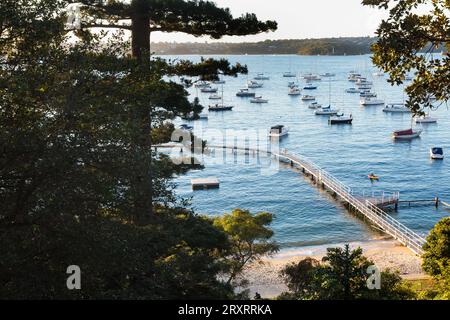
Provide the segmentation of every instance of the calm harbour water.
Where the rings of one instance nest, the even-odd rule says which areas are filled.
[[[236,106],[231,112],[210,113],[208,120],[190,122],[178,120],[177,124],[186,123],[194,126],[196,135],[203,133],[203,139],[208,140],[208,130],[215,129],[223,130],[268,129],[273,125],[282,124],[290,128],[289,136],[282,140],[281,147],[307,157],[351,187],[368,192],[375,191],[400,191],[402,200],[432,199],[437,196],[450,203],[450,170],[448,159],[441,161],[430,161],[428,148],[441,145],[450,156],[450,123],[449,111],[445,105],[432,114],[440,119],[438,124],[419,125],[424,131],[421,138],[408,142],[394,142],[391,137],[392,131],[410,128],[411,118],[410,114],[387,114],[382,112],[382,106],[366,107],[359,106],[359,95],[344,93],[345,89],[355,86],[347,80],[348,71],[357,71],[374,83],[373,89],[386,103],[403,102],[403,87],[393,87],[386,82],[387,77],[375,77],[371,75],[378,70],[373,67],[369,56],[325,57],[283,56],[224,56],[231,61],[246,64],[249,68],[249,75],[243,75],[236,78],[225,78],[226,83],[223,87],[225,103]],[[268,175],[261,168],[270,160],[262,159],[262,165],[255,164],[254,159],[232,159],[223,163],[205,157],[205,170],[192,172],[176,179],[178,195],[185,198],[192,197],[192,206],[197,213],[213,215],[229,212],[235,208],[248,209],[252,212],[267,211],[276,215],[272,226],[275,232],[275,239],[284,247],[293,247],[370,240],[381,236],[365,223],[348,212],[327,193],[319,190],[300,174],[282,166],[276,174]],[[336,73],[335,77],[331,79],[331,104],[342,111],[353,114],[354,122],[352,126],[330,126],[326,117],[316,116],[299,97],[288,97],[287,83],[296,78],[283,78],[282,73],[292,71],[299,75],[307,73]],[[420,207],[401,207],[399,211],[391,214],[398,220],[421,234],[426,235],[433,225],[450,212],[442,208],[437,210],[431,205]],[[264,72],[271,80],[264,82],[264,88],[254,90],[268,100],[269,104],[251,104],[249,100],[236,97],[235,93],[259,72]],[[189,179],[212,176],[219,178],[221,182],[220,189],[216,190],[192,192]],[[319,89],[305,93],[315,95],[320,104],[329,105],[329,81],[327,77],[317,83]],[[206,106],[211,103],[207,94],[191,88],[192,99],[198,94],[201,103]],[[381,181],[373,184],[366,177],[371,171],[381,177]],[[182,58],[198,61],[200,57],[186,57]],[[299,78],[301,86],[306,82]]]

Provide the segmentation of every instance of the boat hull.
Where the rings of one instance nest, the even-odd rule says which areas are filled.
[[[348,124],[352,124],[353,120],[353,119],[337,120],[331,120],[330,118],[329,122],[331,125]]]
[[[417,138],[419,138],[422,132],[422,129],[411,134],[401,135],[399,135],[393,134],[393,138],[396,140],[411,140]]]

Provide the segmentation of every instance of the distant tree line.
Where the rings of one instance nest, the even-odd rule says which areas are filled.
[[[251,55],[256,54],[288,54],[311,55],[353,55],[370,54],[372,45],[378,41],[376,37],[344,37],[342,38],[312,39],[290,40],[268,40],[260,42],[246,43],[202,43],[198,42],[190,43],[182,43],[166,42],[152,43],[151,49],[154,53],[162,55],[191,55],[200,54],[204,55],[211,54],[229,54],[242,55],[247,54]]]

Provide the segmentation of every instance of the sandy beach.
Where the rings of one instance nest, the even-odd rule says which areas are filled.
[[[311,257],[320,260],[326,255],[326,249],[329,247],[340,247],[344,244],[330,245],[281,250],[280,252],[272,257],[264,259],[262,263],[250,265],[245,271],[243,275],[250,283],[249,287],[252,298],[257,291],[263,298],[272,298],[287,290],[287,289],[279,275],[279,273],[285,265],[293,262],[297,262],[307,257]],[[409,280],[418,279],[426,277],[421,268],[421,259],[404,246],[393,240],[374,240],[376,241],[360,242],[351,243],[351,248],[361,247],[366,257],[374,262],[377,267],[381,270],[389,269],[393,271],[399,271],[402,277]]]

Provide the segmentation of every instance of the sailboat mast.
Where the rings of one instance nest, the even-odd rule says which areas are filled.
[[[329,104],[331,107],[331,79],[329,79]]]

